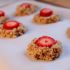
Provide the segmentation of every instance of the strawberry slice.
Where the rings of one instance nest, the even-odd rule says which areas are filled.
[[[3,16],[5,16],[5,13],[4,12],[0,10],[0,17]]]
[[[40,16],[42,16],[47,17],[52,15],[53,13],[53,11],[47,8],[45,8],[40,11]]]
[[[12,20],[10,20],[3,23],[3,28],[7,29],[11,29],[16,28],[18,27],[20,23],[16,21]]]
[[[20,7],[25,8],[30,8],[31,4],[27,3],[24,3],[20,5]]]
[[[43,37],[39,37],[35,42],[36,45],[40,47],[50,47],[56,43],[56,41],[52,38],[48,36],[41,36]]]

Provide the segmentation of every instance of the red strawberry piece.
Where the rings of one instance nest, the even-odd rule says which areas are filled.
[[[20,7],[25,8],[30,8],[31,4],[27,3],[24,3],[20,5]]]
[[[20,23],[16,21],[12,20],[10,20],[3,23],[3,28],[7,29],[11,29],[16,28],[18,27]]]
[[[58,41],[56,41],[52,38],[48,36],[41,36],[43,37],[39,37],[35,42],[36,45],[42,47],[50,47],[56,43]]]
[[[47,17],[52,15],[53,13],[53,11],[47,8],[45,8],[40,11],[40,16],[42,16]]]
[[[3,16],[5,16],[5,13],[4,12],[0,10],[0,17]]]

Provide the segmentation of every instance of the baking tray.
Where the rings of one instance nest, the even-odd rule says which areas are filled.
[[[4,64],[3,68],[5,69],[3,70],[70,70],[70,40],[68,39],[67,38],[65,32],[66,34],[66,30],[69,26],[70,28],[70,10],[68,9],[58,7],[47,4],[42,3],[34,1],[21,1],[3,8],[0,8],[5,11],[7,16],[11,19],[13,20],[13,19],[18,21],[20,22],[24,25],[25,25],[28,30],[25,34],[17,38],[13,39],[0,39],[0,60],[1,58]],[[48,35],[62,42],[63,51],[60,57],[60,58],[57,59],[57,60],[49,62],[41,62],[39,61],[35,62],[30,60],[26,57],[25,53],[27,46],[31,41],[31,40],[35,38],[36,37],[41,36],[44,35]],[[44,25],[41,25],[33,24],[32,21],[33,16],[38,13],[40,9],[45,8],[43,7],[47,7],[53,10],[54,10],[54,12],[59,14],[61,18],[62,19],[58,22],[53,24],[46,25],[48,24]],[[15,10],[16,6],[17,6],[22,3],[23,3],[26,2],[34,4],[38,6],[39,7],[38,11],[28,16],[20,17],[16,17],[12,16]],[[5,64],[4,62],[5,60]],[[5,66],[6,64],[6,68]]]

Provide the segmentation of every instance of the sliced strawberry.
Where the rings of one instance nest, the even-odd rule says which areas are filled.
[[[0,17],[3,16],[5,16],[5,13],[4,12],[0,10]]]
[[[56,43],[56,41],[52,38],[48,36],[41,36],[43,37],[39,37],[35,42],[36,45],[43,47],[50,47]]]
[[[19,6],[25,8],[30,8],[31,4],[27,3],[24,3]]]
[[[7,29],[11,29],[16,28],[18,27],[20,23],[16,21],[12,20],[10,20],[3,23],[3,28]]]
[[[53,11],[47,8],[45,8],[40,11],[40,16],[42,16],[47,17],[52,15],[53,13]]]

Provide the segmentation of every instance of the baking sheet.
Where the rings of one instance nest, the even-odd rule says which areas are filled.
[[[20,22],[24,25],[25,25],[28,30],[25,34],[17,38],[13,39],[0,39],[0,57],[4,57],[3,58],[6,62],[7,65],[9,65],[10,70],[70,70],[70,40],[68,39],[67,38],[65,33],[67,28],[70,27],[70,22],[69,17],[70,11],[69,9],[65,9],[63,8],[57,7],[47,4],[40,3],[35,1],[21,1],[23,2],[18,2],[14,4],[1,9],[5,11],[7,16],[11,19],[12,19],[16,20]],[[40,36],[42,36],[43,35],[48,35],[62,42],[63,50],[62,54],[61,54],[60,58],[57,59],[57,60],[49,62],[37,62],[39,61],[35,62],[30,60],[25,56],[25,52],[28,44],[30,43],[33,38]],[[32,21],[33,16],[38,13],[40,9],[45,8],[43,7],[47,7],[52,9],[53,11],[54,9],[54,12],[59,14],[61,17],[61,21],[58,22],[53,24],[45,25],[41,25],[33,24]],[[13,17],[12,14],[14,13],[16,6],[24,2],[28,2],[36,5],[40,7],[39,8],[38,11],[33,14],[29,15],[30,16],[20,17]]]

